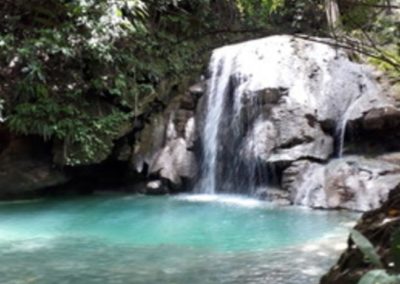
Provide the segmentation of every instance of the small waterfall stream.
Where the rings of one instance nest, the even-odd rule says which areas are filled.
[[[353,110],[357,103],[357,99],[359,99],[359,97],[351,97],[349,102],[348,103],[341,116],[341,120],[337,123],[337,130],[336,128],[338,143],[337,152],[337,156],[339,159],[343,157],[347,127],[348,122]]]
[[[202,135],[204,151],[204,161],[202,169],[202,176],[200,183],[199,191],[202,193],[211,194],[215,194],[216,190],[216,184],[217,174],[216,174],[218,158],[219,136],[219,128],[223,114],[224,102],[228,88],[233,61],[220,50],[216,50],[213,54],[210,65],[210,71],[212,75],[207,93],[207,112],[205,120],[205,124]]]
[[[235,60],[239,49],[229,46],[214,50],[209,69],[211,75],[207,92],[205,121],[202,131],[203,161],[200,180],[197,186],[197,193],[214,194],[219,192],[232,193],[244,193],[249,194],[254,193],[257,175],[260,175],[259,164],[252,154],[255,150],[255,145],[246,144],[245,137],[249,136],[254,141],[254,133],[248,133],[248,122],[256,120],[260,110],[257,100],[250,91],[244,91],[248,78],[236,71],[240,63]]]
[[[350,104],[350,105],[347,110],[348,111],[345,111],[340,122],[338,123],[337,130],[336,129],[338,139],[337,156],[338,158],[342,158],[343,156],[345,140],[347,123],[348,121],[349,114],[351,110],[352,104]]]

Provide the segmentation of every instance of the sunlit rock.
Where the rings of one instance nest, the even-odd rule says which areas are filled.
[[[323,43],[324,39],[313,39],[307,40],[284,35],[270,37],[227,46],[214,50],[210,63],[209,71],[210,75],[204,106],[200,109],[205,115],[198,115],[202,121],[198,123],[202,145],[204,162],[202,168],[199,187],[204,193],[213,193],[217,191],[229,191],[238,185],[246,189],[248,193],[254,194],[257,184],[270,181],[266,169],[272,164],[289,164],[301,159],[308,159],[325,162],[335,155],[334,146],[335,137],[339,132],[339,154],[342,152],[347,121],[359,119],[373,107],[381,108],[390,106],[392,102],[389,98],[381,95],[382,88],[376,80],[373,69],[350,61],[346,52]]]
[[[173,100],[166,110],[153,117],[152,120],[140,133],[137,140],[131,162],[136,171],[168,181],[176,188],[182,187],[185,180],[190,180],[195,178],[197,174],[197,162],[193,149],[197,135],[194,109],[197,104],[197,97],[190,92]],[[158,190],[148,186],[149,192],[158,192]],[[163,186],[162,191],[168,191]]]
[[[400,166],[390,163],[384,161],[367,159],[358,157],[349,157],[338,160],[334,160],[326,165],[304,161],[296,162],[284,172],[286,189],[290,191],[292,200],[296,204],[304,205],[316,208],[342,208],[360,211],[365,211],[378,208],[387,198],[390,191],[400,184]]]

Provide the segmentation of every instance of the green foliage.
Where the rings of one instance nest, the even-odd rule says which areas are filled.
[[[367,61],[381,70],[386,72],[390,77],[396,81],[400,75],[400,27],[398,19],[398,14],[394,12],[390,6],[390,1],[374,0],[366,0],[361,3],[348,3],[342,7],[342,19],[344,23],[343,27],[347,37],[352,37],[358,48],[362,50],[367,55]]]
[[[372,244],[362,234],[355,230],[351,230],[351,237],[357,246],[362,252],[367,259],[379,269],[375,269],[368,272],[360,279],[359,284],[395,284],[400,283],[400,275],[390,275],[387,271],[383,269],[383,265]],[[393,258],[394,262],[394,270],[399,271],[400,265],[400,230],[396,230],[392,235],[391,242],[391,250],[390,252]]]
[[[120,138],[115,130],[118,124],[124,124],[148,111],[154,101],[165,101],[170,99],[171,88],[189,74],[199,74],[207,60],[211,49],[220,45],[262,35],[264,30],[274,30],[283,33],[287,31],[320,33],[323,10],[323,1],[301,0],[238,0],[232,1],[184,0],[16,0],[12,1],[1,1],[0,36],[0,83],[2,114],[11,130],[17,133],[42,136],[46,140],[57,141],[63,145],[65,164],[91,163],[97,156],[104,156],[112,151],[113,140]],[[366,15],[365,10],[346,8],[345,14]],[[378,61],[382,68],[391,71],[387,61]],[[384,39],[390,40],[391,32],[380,33]],[[386,24],[384,18],[373,17],[382,23],[383,28]],[[391,45],[396,46],[396,40],[391,40]]]
[[[392,236],[391,245],[391,251],[393,258],[395,266],[396,267],[394,267],[397,272],[400,272],[400,229],[396,230]]]
[[[376,252],[374,247],[370,241],[364,236],[359,232],[355,230],[351,230],[351,237],[354,242],[356,245],[362,252],[366,259],[374,265],[379,268],[383,268],[383,265],[378,254]]]
[[[13,3],[2,3],[0,7],[5,15],[0,21],[0,74],[7,77],[0,87],[4,92],[2,100],[6,105],[7,124],[13,132],[28,135],[39,135],[48,140],[60,140],[64,145],[64,159],[68,165],[88,163],[111,151],[113,139],[117,139],[119,126],[126,124],[133,115],[139,115],[156,95],[157,85],[163,80],[179,76],[185,69],[187,73],[199,68],[192,60],[195,45],[185,44],[179,47],[173,46],[177,39],[173,31],[169,30],[174,20],[167,14],[153,23],[152,18],[162,11],[172,9],[182,1],[164,1],[163,5],[155,7],[157,2],[133,0],[76,0],[72,1],[60,0],[35,0],[28,2],[18,0]],[[179,17],[179,28],[187,20],[186,13]]]
[[[227,41],[227,37],[215,32],[221,29],[243,27],[255,27],[268,22],[268,15],[282,5],[282,0],[221,1],[193,0],[35,0],[28,1],[15,0],[0,3],[0,8],[3,15],[0,20],[0,75],[5,79],[0,88],[6,108],[6,123],[13,132],[28,135],[40,135],[46,140],[61,141],[65,164],[70,165],[90,163],[100,156],[104,157],[111,152],[114,139],[119,139],[118,126],[126,124],[131,119],[144,113],[154,100],[168,99],[170,91],[163,86],[172,86],[165,81],[175,82],[188,74],[199,73],[208,57],[208,50]]]
[[[400,276],[393,275],[389,275],[385,270],[381,269],[376,269],[378,270],[374,270],[370,271],[364,275],[358,283],[359,284],[396,284],[400,283]]]
[[[242,14],[247,15],[251,17],[263,16],[267,16],[273,12],[275,12],[284,5],[285,0],[259,0],[261,1],[255,0],[236,0],[239,9]]]
[[[349,31],[357,29],[364,29],[376,20],[378,15],[375,5],[379,4],[383,1],[379,0],[363,0],[362,4],[358,3],[351,3],[342,6],[342,20],[344,24],[344,28]]]
[[[400,53],[390,48],[383,50],[382,49],[382,53],[383,57],[370,57],[368,58],[368,62],[378,68],[379,70],[383,71],[391,78],[396,82],[396,80],[399,84],[400,71],[399,66],[400,68]]]

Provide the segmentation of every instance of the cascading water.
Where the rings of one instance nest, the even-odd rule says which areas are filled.
[[[239,73],[235,74],[237,66],[236,58],[238,50],[232,46],[227,46],[214,51],[211,60],[209,71],[211,75],[208,85],[205,121],[202,131],[203,161],[201,172],[201,178],[197,187],[197,192],[208,194],[214,194],[218,192],[239,193],[244,192],[248,194],[255,191],[256,180],[262,180],[260,166],[255,157],[242,158],[246,155],[251,156],[255,146],[251,143],[246,143],[244,136],[251,135],[250,140],[254,141],[254,133],[248,134],[248,121],[254,121],[260,112],[259,104],[248,90],[244,91],[248,78]],[[239,153],[246,149],[246,153]]]
[[[233,62],[223,53],[219,50],[214,52],[211,60],[210,69],[212,76],[208,88],[207,107],[208,111],[205,120],[205,124],[202,135],[204,152],[204,161],[202,171],[202,178],[200,182],[199,189],[200,193],[215,194],[216,178],[217,158],[219,143],[219,137],[218,136],[220,123],[223,112],[224,100],[226,97]]]
[[[281,172],[284,166],[302,159],[325,161],[335,154],[331,124],[336,123],[337,128],[336,139],[337,143],[336,154],[340,157],[343,153],[347,122],[359,119],[371,108],[384,106],[386,102],[382,99],[377,100],[380,88],[369,69],[350,61],[344,51],[337,50],[326,44],[316,43],[287,36],[276,36],[223,47],[215,50],[212,55],[209,71],[208,87],[199,121],[202,156],[200,178],[196,188],[197,193],[213,194],[218,193],[236,193],[268,195],[273,192],[265,190],[273,184],[274,165]],[[277,185],[281,187],[280,180],[282,173],[278,171]]]
[[[352,108],[354,104],[354,102],[350,102],[349,107],[348,105],[347,109],[342,116],[340,121],[337,124],[337,133],[338,141],[337,154],[338,158],[342,158],[343,156],[345,139],[346,133],[346,129],[349,118],[349,116],[351,113]]]

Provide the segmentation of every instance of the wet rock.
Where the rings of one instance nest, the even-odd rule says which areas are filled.
[[[400,110],[396,108],[392,107],[386,107],[382,108],[374,108],[370,110],[363,116],[362,120],[363,128],[369,130],[388,128],[392,128],[396,127],[400,125]]]
[[[48,145],[44,143],[39,139],[34,138],[10,136],[8,143],[0,153],[0,199],[30,198],[42,194],[45,189],[65,184],[69,179],[66,174],[52,165],[51,156],[48,149]]]
[[[156,115],[152,116],[150,123],[146,125],[137,138],[136,143],[133,145],[134,149],[131,162],[133,167],[136,171],[140,173],[144,171],[146,167],[151,164],[155,156],[159,150],[163,147],[165,143],[166,127],[166,120],[165,115],[163,113]]]
[[[174,191],[178,190],[185,182],[183,181],[194,179],[197,173],[197,162],[193,149],[197,136],[195,116],[192,105],[187,102],[191,99],[195,107],[197,107],[197,100],[190,92],[174,99],[164,112],[160,113],[152,118],[151,122],[143,129],[137,138],[134,151],[131,162],[135,170],[144,174],[164,180],[168,181],[172,186]]]
[[[166,179],[170,181],[174,184],[178,186],[182,184],[182,178],[187,178],[189,179],[194,178],[197,172],[197,164],[195,158],[194,153],[188,150],[186,141],[182,138],[178,138],[170,141],[158,152],[154,160],[150,166],[149,173],[152,174],[158,174],[162,178]]]
[[[116,157],[118,161],[129,161],[132,155],[132,148],[128,143],[124,143],[119,149]]]
[[[282,181],[282,187],[290,193],[290,199],[293,204],[302,205],[318,208],[327,208],[326,201],[326,195],[324,189],[325,169],[321,164],[306,160],[302,160],[294,163],[283,172]]]
[[[193,96],[200,97],[204,95],[207,89],[207,83],[209,83],[205,80],[202,81],[196,84],[189,87],[189,91]]]
[[[169,191],[168,187],[160,180],[154,180],[152,181],[151,181],[146,184],[146,188],[144,193],[151,195],[160,195],[167,194]]]
[[[275,164],[289,163],[305,158],[326,162],[334,153],[334,136],[337,129],[343,128],[344,122],[362,118],[368,112],[375,108],[388,108],[393,105],[391,98],[381,95],[382,89],[375,76],[372,68],[351,62],[344,51],[335,49],[328,45],[287,36],[274,36],[220,48],[214,51],[212,59],[214,78],[217,82],[225,82],[223,87],[218,83],[213,87],[220,91],[222,97],[223,116],[214,122],[219,124],[219,144],[223,145],[224,152],[239,153],[243,160],[253,159]],[[210,112],[203,108],[201,112]],[[245,138],[242,142],[235,140]],[[202,127],[202,121],[198,127]]]
[[[390,273],[398,273],[400,267],[392,266],[395,257],[391,248],[392,239],[394,235],[400,228],[400,187],[398,186],[390,192],[389,197],[385,203],[378,209],[365,213],[356,225],[355,229],[362,233],[374,246],[386,270]],[[370,270],[376,269],[355,245],[351,239],[349,239],[347,248],[338,261],[331,269],[321,280],[320,284],[334,284],[338,283],[345,284],[349,284],[358,283],[361,277]]]
[[[400,166],[400,152],[393,152],[391,153],[383,154],[377,157],[377,159],[385,161],[390,163],[395,164]]]
[[[258,198],[272,202],[275,204],[284,206],[288,205],[292,204],[291,203],[288,192],[281,189],[275,188],[261,188],[255,193]]]
[[[299,105],[291,106],[291,103],[286,103],[281,105],[273,112],[272,117],[278,131],[277,142],[277,146],[268,159],[268,162],[274,162],[272,163],[295,161],[304,158],[310,158],[323,161],[327,160],[333,153],[333,138],[323,132],[321,125],[316,120],[315,115],[307,113]]]
[[[270,158],[270,155],[272,151],[276,146],[277,129],[276,129],[274,124],[271,121],[265,120],[264,121],[260,120],[261,121],[256,121],[252,129],[249,131],[244,139],[244,145],[241,150],[240,155],[243,159],[248,161],[253,160],[260,159],[266,161]],[[232,143],[229,140],[228,143]]]
[[[333,144],[333,138],[324,132],[320,124],[316,121],[316,117],[310,114],[305,113],[303,109],[298,104],[294,103],[294,105],[287,102],[281,102],[279,105],[271,107],[271,112],[269,116],[261,115],[250,126],[244,141],[242,153],[246,157],[252,157],[256,159],[260,159],[268,163],[285,163],[307,158],[324,161],[328,160],[333,153],[334,149]]]
[[[293,163],[283,174],[283,187],[290,192],[292,201],[296,204],[299,204],[316,208],[341,208],[359,211],[365,211],[378,208],[387,198],[390,191],[400,184],[400,166],[380,160],[367,159],[359,157],[348,157],[346,158],[332,161],[325,165],[308,161],[301,161]]]

